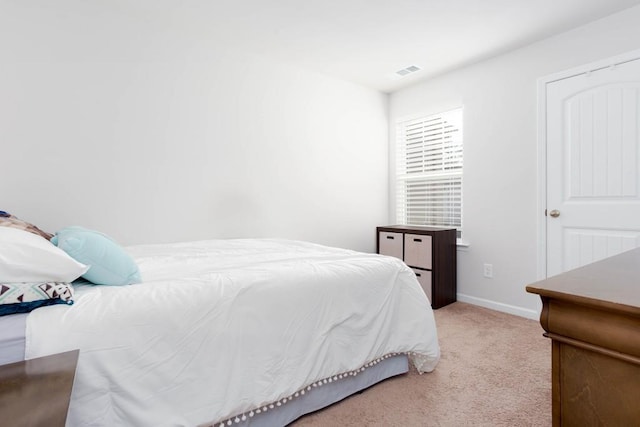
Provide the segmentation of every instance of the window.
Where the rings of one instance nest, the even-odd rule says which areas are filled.
[[[459,239],[462,232],[462,189],[463,165],[462,108],[458,109],[435,115],[398,123],[397,127],[396,204],[397,221],[401,224],[446,227],[457,227]]]

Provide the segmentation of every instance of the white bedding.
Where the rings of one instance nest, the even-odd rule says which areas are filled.
[[[77,285],[74,306],[50,306],[33,311],[27,319],[25,355],[27,359],[79,348],[80,355],[68,418],[70,426],[145,426],[194,425],[221,420],[285,398],[316,381],[360,368],[366,363],[390,353],[407,352],[422,373],[433,370],[440,356],[433,314],[427,300],[412,271],[397,259],[290,240],[210,240],[176,244],[134,246],[127,249],[139,264],[144,283],[121,287]]]

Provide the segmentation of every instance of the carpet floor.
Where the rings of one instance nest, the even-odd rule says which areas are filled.
[[[290,425],[294,427],[346,426],[551,426],[551,341],[542,336],[543,330],[538,322],[464,303],[458,302],[434,311],[441,350],[441,359],[434,372],[420,375],[413,369],[407,374],[392,378],[373,386],[364,392],[350,397],[327,408],[301,418]]]

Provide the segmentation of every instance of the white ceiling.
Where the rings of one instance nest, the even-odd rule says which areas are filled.
[[[0,25],[23,31],[26,39],[39,32],[47,34],[49,39],[32,41],[35,49],[48,53],[50,43],[60,55],[60,48],[68,48],[70,57],[77,57],[79,52],[86,55],[124,55],[138,47],[137,54],[152,55],[151,47],[160,46],[166,55],[174,55],[196,44],[204,50],[214,51],[221,48],[265,56],[268,60],[290,63],[386,92],[390,92],[415,82],[528,44],[639,4],[640,0],[180,0],[112,0],[101,2],[87,2],[83,0],[31,0],[5,4],[25,14],[7,14],[5,23],[0,15]],[[402,79],[394,79],[396,71],[412,65],[423,69]],[[69,38],[54,38],[61,27],[70,33]]]
[[[386,92],[391,92],[416,81],[508,51],[568,30],[638,4],[639,0],[274,0],[213,0],[187,3],[196,7],[176,12],[184,19],[202,23],[204,18],[209,28],[215,27],[215,32],[237,48],[265,55],[273,59],[289,62]],[[393,78],[395,71],[411,65],[418,65],[423,70],[399,80]],[[174,7],[184,2],[168,2]]]

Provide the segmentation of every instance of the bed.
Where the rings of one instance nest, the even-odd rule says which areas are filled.
[[[0,329],[11,320],[13,335],[5,339],[27,359],[77,349],[81,350],[66,424],[73,426],[101,425],[180,426],[285,425],[304,414],[323,407],[389,377],[406,372],[411,362],[420,373],[434,370],[440,355],[434,318],[428,301],[411,270],[398,259],[296,241],[273,239],[242,239],[134,246],[125,248],[140,269],[141,283],[124,286],[98,286],[88,283],[74,284],[74,305],[50,305],[25,314],[0,317]]]

